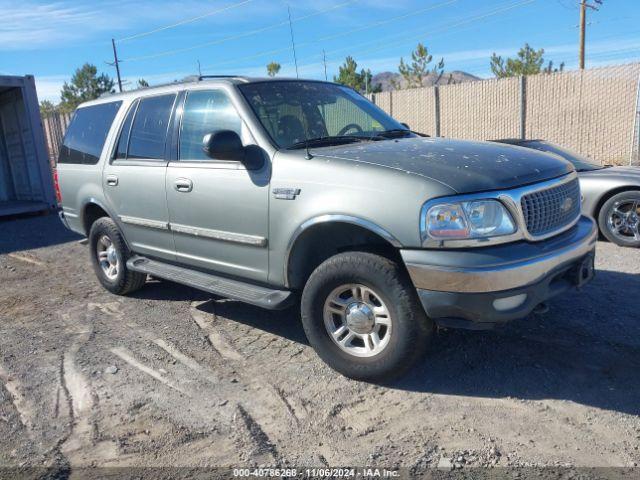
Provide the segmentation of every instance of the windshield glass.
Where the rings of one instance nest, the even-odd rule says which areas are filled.
[[[391,130],[410,133],[408,129],[352,89],[329,83],[302,81],[272,81],[243,84],[238,86],[262,124],[279,148],[297,147],[306,140],[330,137],[369,138]]]
[[[546,152],[554,153],[571,162],[577,171],[584,171],[597,170],[603,168],[602,166],[596,164],[595,162],[588,158],[566,149],[550,143],[542,141],[528,141],[523,143],[524,146]]]

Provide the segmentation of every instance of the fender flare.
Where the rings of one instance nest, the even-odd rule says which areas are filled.
[[[378,235],[387,241],[393,246],[397,248],[402,248],[402,243],[394,236],[389,232],[373,222],[362,218],[343,214],[323,214],[306,220],[296,228],[290,238],[285,252],[284,265],[284,282],[286,287],[290,288],[289,275],[289,269],[290,257],[294,247],[299,237],[310,228],[317,225],[327,223],[345,223],[358,226]]]

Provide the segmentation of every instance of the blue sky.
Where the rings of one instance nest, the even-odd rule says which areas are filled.
[[[0,74],[35,74],[40,99],[58,100],[61,86],[84,61],[93,63],[115,78],[115,70],[104,62],[112,60],[111,37],[116,39],[123,77],[131,85],[144,76],[151,84],[170,81],[197,73],[197,61],[201,63],[203,73],[261,75],[266,73],[265,65],[271,61],[282,63],[282,76],[295,76],[286,2],[282,0],[137,0],[86,0],[47,2],[28,0],[0,0]],[[444,57],[446,70],[461,70],[483,77],[490,77],[489,60],[492,52],[512,56],[524,42],[546,50],[545,58],[557,64],[564,61],[569,69],[577,66],[578,0],[291,0],[290,4],[300,77],[324,78],[322,50],[326,51],[328,75],[330,80],[347,55],[352,55],[361,67],[370,68],[373,72],[396,71],[400,56],[408,57],[418,41],[425,43],[435,58]],[[588,11],[587,64],[593,66],[640,61],[640,0],[604,0],[600,11]]]

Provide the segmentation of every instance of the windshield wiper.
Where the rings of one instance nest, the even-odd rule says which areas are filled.
[[[287,149],[297,149],[315,146],[327,146],[354,143],[366,140],[366,138],[357,136],[323,136],[300,141],[288,146]]]
[[[390,130],[385,130],[380,132],[376,132],[376,136],[380,137],[389,138],[395,138],[405,136],[413,133],[412,131],[405,129],[388,129]]]

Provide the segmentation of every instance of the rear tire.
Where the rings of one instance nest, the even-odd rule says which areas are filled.
[[[620,246],[633,247],[637,248],[640,247],[640,191],[627,191],[616,194],[606,201],[600,210],[598,217],[598,223],[601,233],[610,241]]]
[[[131,271],[127,268],[126,263],[131,254],[115,222],[111,218],[101,217],[92,224],[89,235],[89,242],[92,265],[98,279],[105,289],[117,295],[125,295],[141,288],[146,283],[146,275]]]
[[[415,289],[404,270],[391,260],[375,254],[356,252],[349,252],[333,256],[320,265],[311,275],[303,291],[301,304],[302,322],[308,340],[319,356],[332,368],[350,378],[367,381],[386,381],[402,375],[423,355],[434,330],[434,324],[426,315],[417,297]]]

